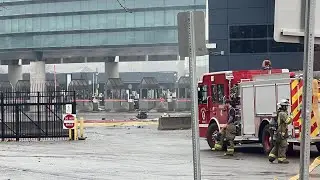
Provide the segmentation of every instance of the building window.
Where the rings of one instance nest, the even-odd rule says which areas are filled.
[[[282,52],[304,52],[304,45],[297,43],[287,43],[277,42],[273,39],[274,33],[274,25],[245,25],[241,26],[230,26],[230,53],[251,53]],[[315,51],[320,51],[320,45],[315,45]]]
[[[262,53],[267,52],[267,40],[231,40],[230,43],[230,53]]]
[[[230,38],[233,39],[238,39],[259,38],[264,38],[268,37],[268,26],[266,25],[248,25],[244,26],[230,26]]]
[[[212,96],[211,94],[212,98],[213,103],[216,103],[217,101],[217,87],[214,83],[212,86]]]
[[[200,85],[198,88],[198,103],[201,104],[207,104],[207,86],[205,85]]]
[[[225,97],[224,92],[224,85],[223,84],[219,84],[218,83],[217,88],[218,102],[222,104],[224,100]]]
[[[303,52],[304,50],[304,46],[303,44],[291,43],[285,43],[277,42],[273,40],[269,40],[269,52]]]
[[[268,25],[268,37],[269,37],[273,38],[274,34],[274,26],[272,25]]]

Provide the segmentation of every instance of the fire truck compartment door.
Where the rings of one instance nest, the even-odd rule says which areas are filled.
[[[276,114],[276,102],[277,104],[276,96],[277,98],[276,93],[275,84],[266,84],[262,85],[255,85],[255,113],[258,117],[260,115],[267,116],[272,116]]]
[[[242,121],[242,129],[243,135],[254,135],[255,133],[255,118],[253,108],[254,110],[254,86],[252,85],[246,85],[241,87],[241,94],[242,100],[241,104],[242,114],[241,113]]]
[[[277,102],[279,102],[283,99],[289,99],[290,101],[290,83],[278,83],[277,86]],[[290,113],[291,106],[288,107],[288,112]]]

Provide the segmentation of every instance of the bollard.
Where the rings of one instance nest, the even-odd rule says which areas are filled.
[[[84,120],[82,116],[80,119],[80,135],[79,140],[85,140],[86,138],[84,136]]]
[[[69,129],[69,140],[76,140],[74,139],[75,135],[75,129]]]
[[[74,140],[75,134],[75,129],[69,129],[69,140]]]
[[[74,131],[74,139],[72,140],[78,140],[78,122],[77,117],[74,122],[75,122],[74,128],[75,126]]]
[[[74,130],[70,129],[68,130],[69,132],[69,140],[73,140],[73,136],[71,135],[73,134],[72,131]]]

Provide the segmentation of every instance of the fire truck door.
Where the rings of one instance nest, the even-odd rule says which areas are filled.
[[[220,124],[225,124],[227,123],[228,113],[228,108],[225,104],[224,102],[226,98],[225,97],[225,85],[223,84],[216,84],[212,85],[213,94],[212,95],[212,105],[211,114],[219,120]]]
[[[208,100],[211,98],[208,98],[207,91],[207,86],[205,85],[201,85],[198,90],[198,97],[199,115],[199,123],[202,124],[207,124],[208,122],[209,119],[210,121],[208,106]]]

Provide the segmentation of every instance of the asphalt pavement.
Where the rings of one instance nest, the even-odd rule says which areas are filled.
[[[9,180],[39,180],[37,179],[61,180],[65,179],[70,180],[160,180],[193,180],[191,130],[167,131],[158,131],[156,126],[152,126],[138,127],[120,127],[116,128],[104,127],[96,127],[86,128],[85,134],[88,138],[84,141],[67,141],[45,142],[5,142],[1,143],[0,154],[0,179]],[[213,152],[209,150],[206,142],[201,139],[201,158],[202,180],[272,180],[276,177],[280,180],[289,178],[297,173],[299,168],[299,154],[289,157],[291,164],[286,165],[269,163],[266,157],[262,152],[262,148],[257,145],[252,146],[244,145],[236,148],[236,155],[233,157],[227,157],[223,156],[223,152]],[[320,178],[320,175],[313,173],[311,180]],[[312,154],[313,159],[318,153],[314,150]]]

